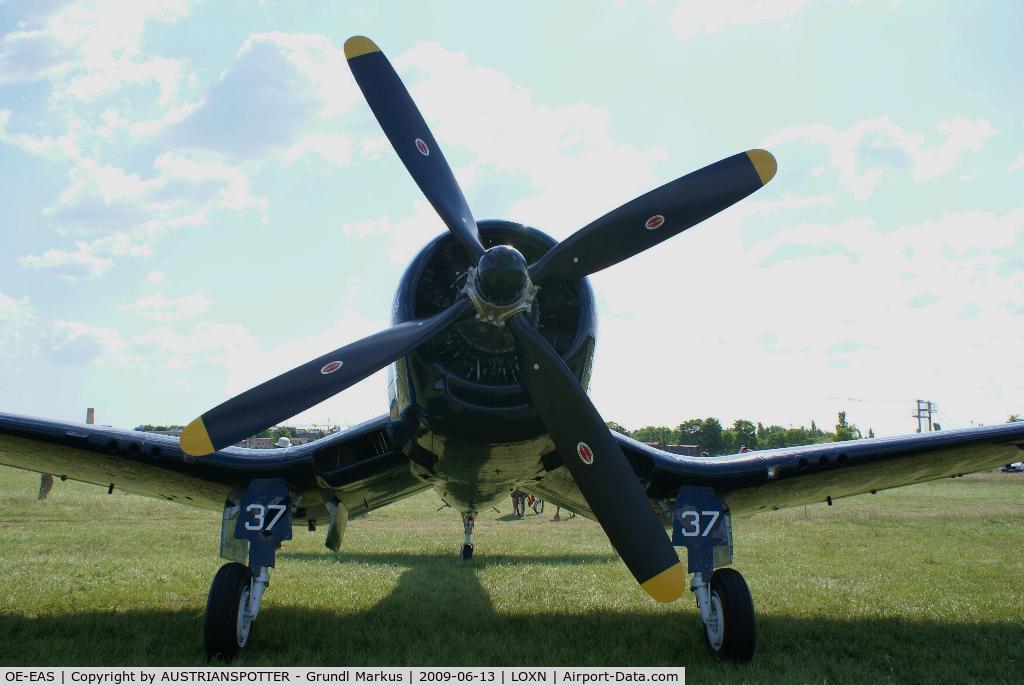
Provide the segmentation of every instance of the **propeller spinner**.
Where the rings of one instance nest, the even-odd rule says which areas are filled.
[[[358,35],[345,42],[345,54],[352,72],[369,105],[403,164],[447,227],[475,262],[457,301],[447,309],[427,319],[406,322],[336,350],[270,380],[206,412],[186,427],[180,439],[183,451],[199,457],[232,444],[315,405],[390,364],[475,311],[480,322],[508,328],[514,340],[524,386],[566,466],[615,549],[642,587],[655,599],[672,602],[686,589],[680,561],[630,464],[582,387],[557,353],[527,320],[539,287],[553,280],[582,278],[639,253],[699,223],[759,189],[776,174],[776,160],[765,150],[752,150],[729,157],[666,184],[614,210],[583,227],[530,266],[514,247],[501,245],[485,250],[475,221],[456,179],[417,107],[389,61],[370,39]]]

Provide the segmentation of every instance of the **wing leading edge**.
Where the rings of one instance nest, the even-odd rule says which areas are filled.
[[[699,458],[670,454],[619,435],[620,440],[639,457],[650,461],[648,494],[655,499],[674,497],[675,492],[682,484],[711,486],[725,499],[734,515],[741,516],[844,497],[991,469],[1019,459],[1024,449],[1024,422],[995,426],[757,451],[723,457]]]
[[[757,451],[721,457],[694,457],[677,455],[657,449],[618,433],[614,434],[655,507],[668,518],[679,486],[711,486],[725,500],[734,516],[747,516],[762,512],[834,499],[995,468],[1021,459],[1024,454],[1024,422],[995,426]],[[550,469],[542,480],[524,489],[586,516],[591,515],[573,482],[555,455],[546,460]]]
[[[47,473],[132,493],[210,509],[221,509],[231,493],[256,478],[282,478],[294,494],[302,496],[307,514],[300,519],[329,520],[323,501],[332,495],[354,515],[376,508],[428,487],[410,473],[408,458],[394,446],[394,423],[385,415],[307,444],[284,449],[265,450],[229,447],[198,460],[184,453],[176,437],[77,423],[64,422],[0,413],[0,464],[43,473]]]

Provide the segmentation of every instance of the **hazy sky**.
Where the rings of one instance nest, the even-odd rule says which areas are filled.
[[[914,398],[931,399],[947,427],[1002,421],[1024,408],[1024,145],[1020,2],[821,1],[414,3],[168,1],[0,3],[0,410],[82,421],[87,405],[110,425],[187,421],[239,391],[388,324],[389,303],[402,270],[421,245],[443,228],[389,147],[350,76],[341,47],[354,33],[371,36],[395,64],[441,144],[477,217],[524,221],[560,238],[642,192],[736,152],[763,146],[776,154],[780,173],[765,189],[703,225],[592,279],[601,312],[592,394],[602,414],[631,428],[709,416],[831,426],[838,410],[880,435],[912,431]],[[358,421],[385,412],[384,380],[380,374],[297,418],[298,423]]]

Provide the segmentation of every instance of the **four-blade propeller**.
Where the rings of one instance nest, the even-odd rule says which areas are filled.
[[[753,150],[724,159],[657,188],[586,225],[528,267],[515,248],[500,245],[486,251],[463,193],[417,107],[389,61],[372,41],[359,35],[346,41],[345,52],[352,72],[369,105],[402,162],[455,238],[464,246],[476,264],[474,287],[448,309],[427,319],[406,322],[323,355],[227,401],[194,420],[181,435],[182,450],[199,457],[243,439],[327,399],[405,355],[473,312],[474,307],[484,321],[495,312],[506,319],[515,345],[523,384],[537,413],[590,508],[631,573],[653,598],[671,602],[684,591],[684,575],[677,555],[636,474],[575,375],[521,312],[532,307],[535,283],[581,278],[631,257],[691,227],[735,203],[766,184],[776,174],[776,160],[765,150]]]

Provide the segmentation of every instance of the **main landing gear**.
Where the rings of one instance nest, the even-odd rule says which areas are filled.
[[[727,660],[746,662],[753,658],[756,642],[756,626],[753,600],[747,584],[740,573],[734,569],[726,567],[714,570],[709,584],[700,573],[694,573],[691,589],[694,593],[704,626],[704,642],[710,653]]]
[[[472,541],[473,530],[475,525],[476,511],[469,511],[462,514],[464,529],[464,541],[460,553],[460,557],[464,562],[472,559],[474,545]]]
[[[728,509],[711,487],[683,486],[678,490],[673,517],[673,545],[687,547],[688,571],[692,573],[691,590],[695,595],[703,624],[705,645],[712,654],[723,659],[742,662],[749,661],[753,656],[756,644],[756,625],[753,601],[747,584],[739,572],[725,565],[732,562],[733,551],[731,517]]]
[[[265,566],[254,575],[247,566],[236,561],[224,565],[219,569],[212,582],[208,596],[204,625],[204,646],[208,658],[220,658],[230,662],[249,642],[253,624],[259,612],[262,599],[269,582],[269,572]]]
[[[269,569],[274,566],[277,547],[292,537],[291,524],[292,504],[286,483],[279,479],[258,479],[252,481],[238,500],[230,496],[224,507],[221,535],[221,556],[233,560],[220,568],[214,577],[208,594],[204,624],[204,644],[207,657],[232,661],[250,642],[253,624],[259,613],[263,597],[269,584]]]

